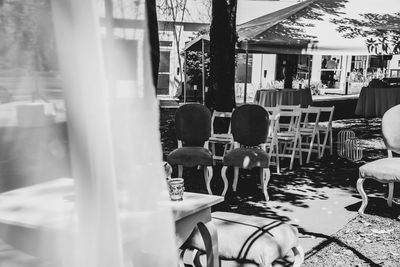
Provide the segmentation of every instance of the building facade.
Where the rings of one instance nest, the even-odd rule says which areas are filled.
[[[307,85],[310,83],[311,87],[317,87],[321,93],[352,94],[356,94],[374,78],[382,78],[391,77],[400,78],[400,55],[387,56],[361,55],[292,55],[297,66],[295,71],[293,87],[298,87],[299,83]],[[249,54],[247,86],[247,91],[250,98],[254,95],[256,90],[272,88],[282,88],[283,84],[283,63],[287,55],[277,54]],[[244,84],[244,80],[237,80],[236,87],[236,92],[239,97],[243,94]],[[238,67],[243,70],[245,67],[239,65],[244,63],[238,61]]]

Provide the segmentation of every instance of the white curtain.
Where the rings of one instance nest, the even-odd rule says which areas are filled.
[[[76,191],[77,217],[72,223],[79,222],[75,234],[68,241],[62,240],[60,244],[63,258],[59,259],[63,266],[96,267],[108,267],[131,266],[138,267],[177,266],[177,251],[174,238],[174,223],[171,211],[159,203],[166,190],[165,180],[162,168],[162,154],[158,126],[159,121],[158,106],[151,78],[149,46],[147,36],[144,0],[119,1],[69,0],[52,0],[52,5],[60,67],[65,92],[71,160]],[[123,18],[132,20],[131,29],[119,29],[112,26],[111,16],[115,18]]]

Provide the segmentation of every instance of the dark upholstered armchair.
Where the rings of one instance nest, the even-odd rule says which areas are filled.
[[[267,185],[270,177],[269,164],[269,155],[266,151],[266,143],[269,125],[268,115],[266,110],[262,107],[258,105],[243,105],[236,109],[232,114],[231,129],[234,141],[234,149],[228,152],[223,159],[223,167],[221,171],[221,175],[225,184],[223,195],[227,192],[227,181],[226,172],[228,167],[234,167],[234,172],[233,191],[236,191],[240,168],[247,169],[251,169],[258,166],[260,169],[261,183],[266,200],[268,200]]]
[[[208,140],[211,134],[211,114],[207,107],[200,104],[186,104],[178,108],[175,115],[175,124],[178,143],[178,148],[171,152],[167,157],[167,162],[172,165],[178,165],[178,176],[183,178],[183,167],[204,166],[204,177],[208,193],[212,194],[210,186],[210,182],[213,175],[213,171],[212,167],[213,163],[213,158],[212,154],[208,149]]]

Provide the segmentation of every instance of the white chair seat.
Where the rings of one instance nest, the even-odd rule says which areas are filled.
[[[383,182],[387,183],[392,182],[400,182],[400,158],[385,158],[370,162],[365,164],[359,168],[360,173],[360,177],[365,178],[371,178]]]

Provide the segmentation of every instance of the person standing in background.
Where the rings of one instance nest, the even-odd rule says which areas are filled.
[[[335,70],[337,69],[337,65],[336,58],[332,58],[327,62],[326,67],[330,71],[327,71],[328,78],[327,76],[328,83],[328,87],[331,88],[334,86],[335,79],[334,78]]]

